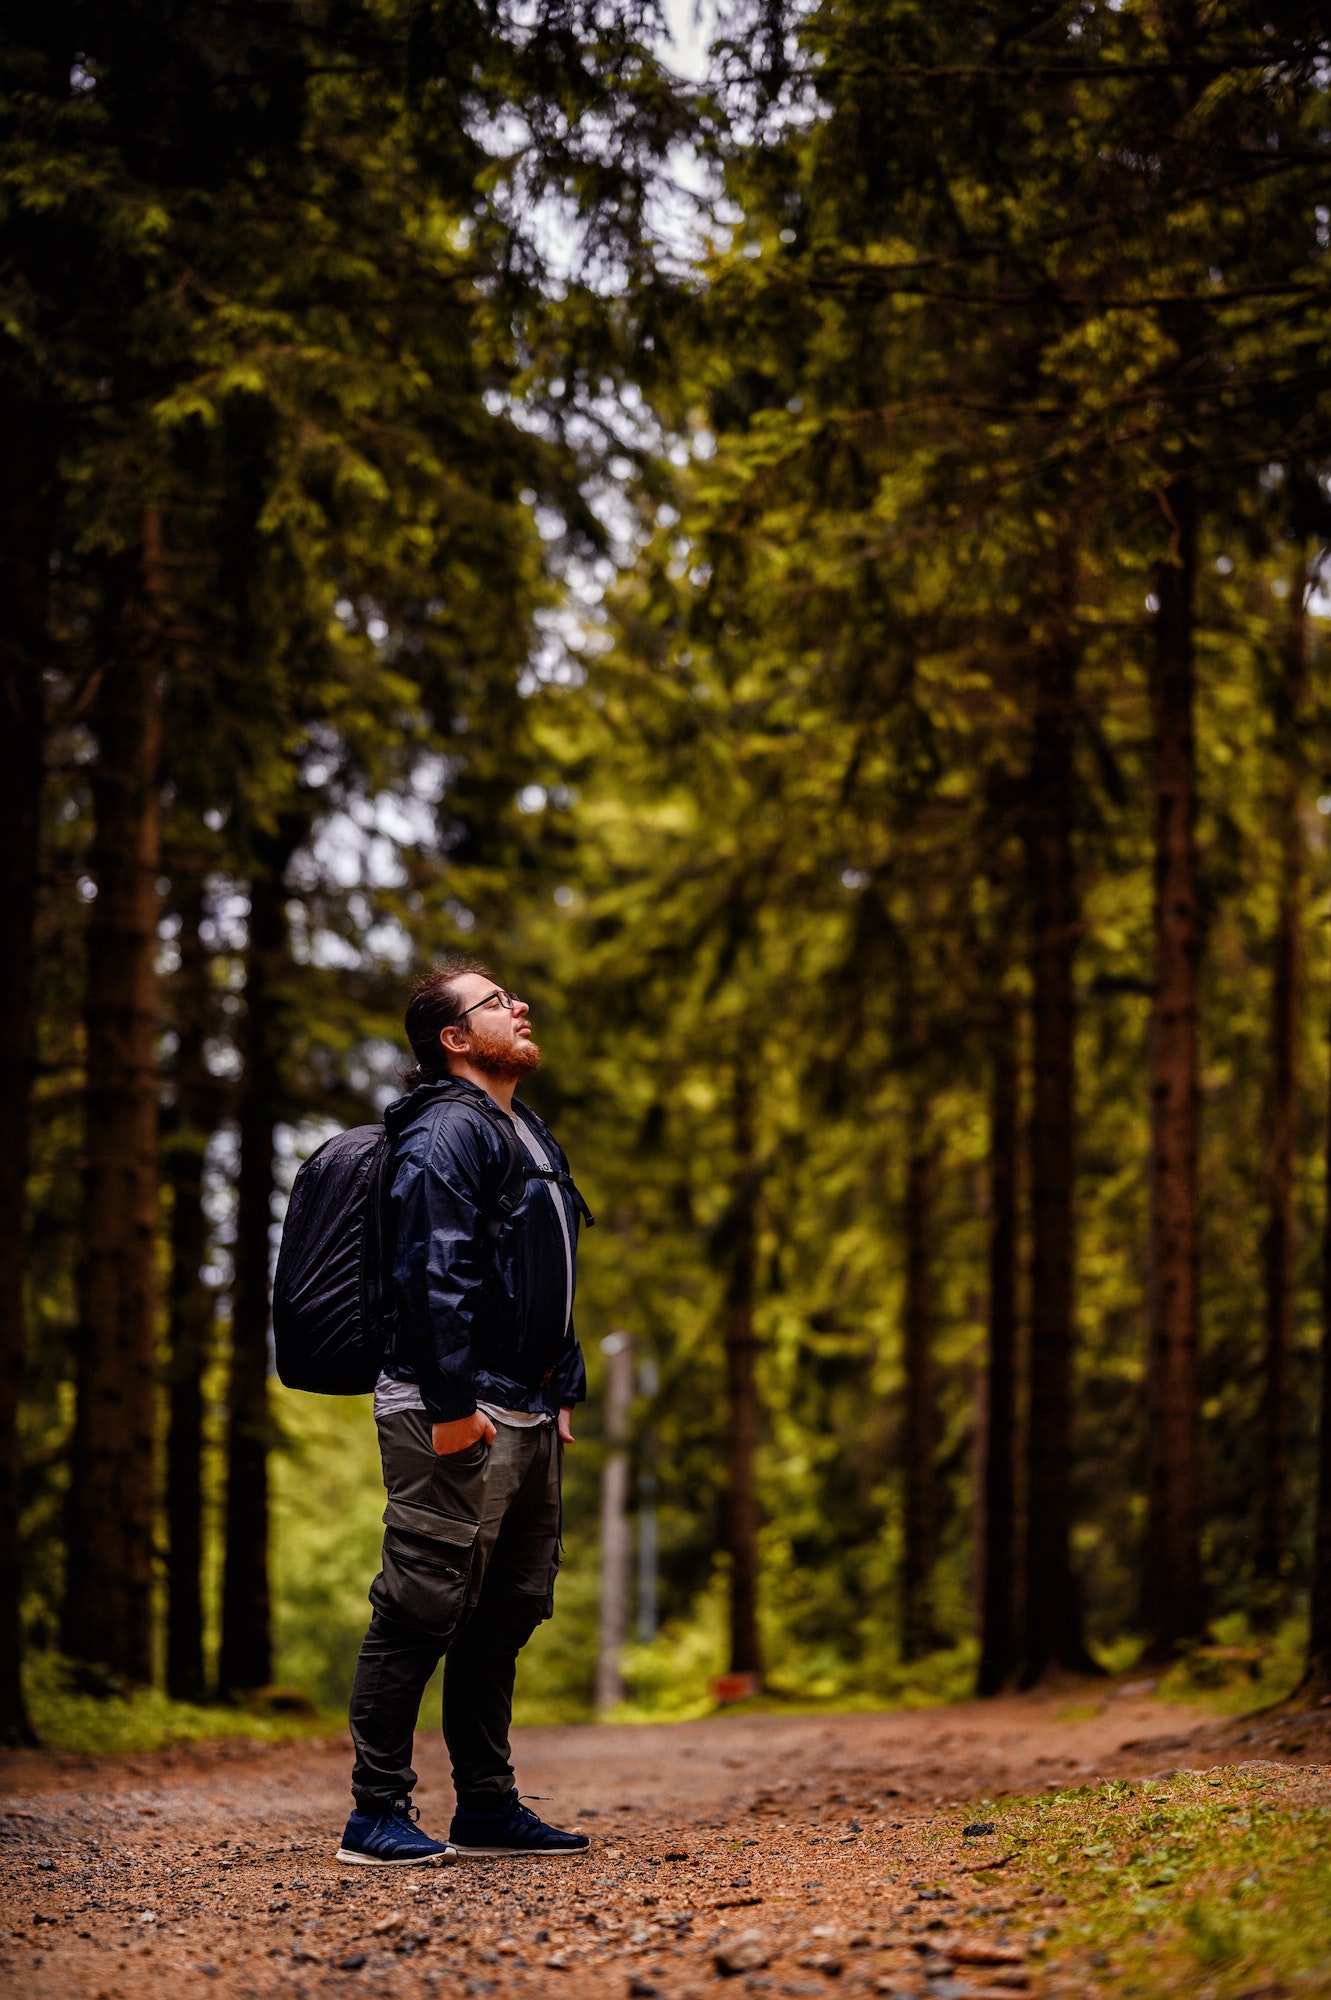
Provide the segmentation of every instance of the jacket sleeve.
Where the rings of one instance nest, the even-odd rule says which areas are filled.
[[[478,1121],[450,1109],[441,1113],[422,1137],[423,1151],[403,1161],[394,1184],[398,1205],[398,1242],[406,1247],[395,1267],[403,1322],[404,1355],[417,1379],[426,1412],[434,1422],[454,1421],[475,1411],[476,1331],[489,1250],[485,1229],[486,1183],[495,1176],[488,1138],[477,1129]]]
[[[585,1400],[587,1392],[585,1366],[580,1346],[570,1325],[567,1339],[553,1370],[548,1388],[548,1395],[556,1408],[572,1406]]]

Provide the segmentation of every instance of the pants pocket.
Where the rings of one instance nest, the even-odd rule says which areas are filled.
[[[465,1604],[474,1551],[476,1525],[439,1516],[430,1522],[429,1532],[421,1532],[415,1521],[410,1529],[390,1522],[385,1528],[381,1571],[370,1588],[371,1603],[385,1616],[446,1641],[452,1635]],[[410,1513],[417,1518],[426,1510],[411,1508]]]

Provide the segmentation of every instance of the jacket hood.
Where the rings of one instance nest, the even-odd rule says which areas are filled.
[[[396,1138],[409,1122],[430,1104],[445,1096],[456,1099],[459,1091],[468,1093],[481,1100],[487,1095],[479,1087],[462,1078],[451,1077],[421,1083],[407,1094],[391,1102],[384,1111],[384,1125],[390,1136]]]
[[[384,1129],[391,1138],[397,1138],[420,1113],[440,1098],[452,1098],[458,1103],[458,1092],[465,1089],[467,1094],[494,1104],[494,1098],[464,1076],[442,1076],[438,1082],[419,1084],[403,1098],[395,1098],[384,1114]],[[544,1132],[547,1124],[520,1098],[514,1098],[514,1108]]]

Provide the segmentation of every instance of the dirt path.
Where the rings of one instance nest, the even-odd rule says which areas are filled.
[[[0,1990],[43,2000],[139,2000],[163,1990],[224,2000],[378,1994],[567,1995],[569,2000],[694,2000],[721,1987],[718,1955],[738,1958],[732,1990],[810,1997],[837,1990],[946,1999],[1088,1989],[1058,1983],[1058,1964],[1028,1958],[1031,1939],[1055,1931],[1040,1885],[1025,1881],[982,1835],[963,1839],[968,1807],[987,1797],[1262,1757],[1316,1769],[1331,1721],[1225,1728],[1127,1689],[1103,1697],[1084,1688],[938,1711],[815,1717],[734,1716],[680,1725],[518,1731],[519,1783],[550,1818],[594,1834],[591,1853],[568,1863],[478,1861],[390,1873],[339,1866],[332,1857],[347,1808],[348,1748],[342,1741],[268,1748],[237,1743],[108,1760],[0,1758]],[[418,1799],[427,1831],[446,1833],[452,1798],[441,1746],[421,1731]]]

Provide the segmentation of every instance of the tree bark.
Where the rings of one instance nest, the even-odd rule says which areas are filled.
[[[1297,1694],[1309,1703],[1331,1695],[1331,1097],[1327,1107],[1325,1174],[1322,1239],[1320,1389],[1309,1638],[1304,1679]]]
[[[246,987],[245,1059],[240,1099],[240,1161],[227,1432],[227,1485],[222,1617],[218,1678],[222,1691],[239,1693],[269,1684],[272,1677],[271,1607],[269,1577],[268,1455],[271,1439],[268,1375],[269,1292],[275,1126],[283,1108],[279,1054],[283,984],[288,955],[285,871],[307,823],[282,822],[276,835],[262,844],[251,886]]]
[[[905,1374],[904,1451],[904,1541],[901,1580],[902,1656],[906,1662],[925,1656],[936,1644],[932,1591],[936,1527],[935,1424],[933,1355],[932,1233],[938,1170],[937,1153],[929,1131],[927,1104],[918,1097],[912,1107],[904,1218],[906,1261],[903,1333]]]
[[[632,1531],[628,1508],[629,1478],[629,1426],[634,1394],[634,1368],[632,1343],[628,1333],[612,1333],[601,1345],[607,1361],[605,1436],[608,1452],[602,1471],[601,1492],[599,1621],[596,1696],[597,1713],[604,1714],[623,1700],[625,1689],[619,1659],[629,1633],[633,1559]]]
[[[1155,767],[1155,979],[1151,1047],[1152,1172],[1150,1340],[1148,1368],[1148,1513],[1143,1606],[1151,1660],[1166,1660],[1205,1628],[1199,1544],[1197,1360],[1197,984],[1200,941],[1195,879],[1194,598],[1196,556],[1195,493],[1190,473],[1174,477],[1162,497],[1173,534],[1170,553],[1157,572],[1156,642],[1151,687]]]
[[[201,1277],[209,1230],[202,1199],[204,1158],[220,1109],[220,1088],[207,1067],[204,1051],[211,1021],[207,955],[200,933],[204,897],[199,872],[186,861],[168,869],[178,890],[180,968],[172,981],[174,1023],[179,1040],[175,1061],[175,1120],[164,1150],[165,1177],[171,1193],[171,1268],[168,1299],[169,1349],[167,1380],[169,1401],[166,1464],[167,1591],[167,1690],[178,1699],[198,1700],[205,1692],[201,1574],[202,1538],[203,1380],[211,1349],[215,1295]]]
[[[0,936],[5,940],[9,969],[0,987],[0,1746],[35,1742],[22,1691],[19,1402],[25,1359],[26,1213],[35,1053],[34,965],[44,757],[43,667],[46,659],[55,439],[32,414],[7,414],[5,451],[0,456]]]
[[[757,1281],[757,1219],[759,1187],[752,1080],[744,1060],[736,1058],[732,1101],[734,1178],[729,1227],[724,1319],[728,1401],[727,1450],[726,1546],[730,1561],[729,1672],[761,1678],[763,1669],[758,1624],[758,1541],[760,1521],[756,1477],[759,1413],[756,1379],[756,1339],[754,1321]]]
[[[1006,1685],[1017,1666],[1015,1565],[1016,1547],[1015,1445],[1017,1356],[1018,1114],[1019,1078],[1015,1005],[1002,997],[993,1040],[990,1118],[989,1320],[983,1461],[983,1524],[981,1598],[981,1656],[977,1680],[978,1694],[994,1695]]]
[[[1278,823],[1280,881],[1271,1000],[1270,1117],[1265,1182],[1267,1212],[1262,1244],[1264,1287],[1264,1351],[1261,1470],[1258,1499],[1255,1570],[1258,1586],[1253,1611],[1263,1622],[1276,1623],[1285,1608],[1289,1529],[1289,1375],[1293,1328],[1293,1192],[1299,1087],[1298,1065],[1304,841],[1300,815],[1301,769],[1299,728],[1307,681],[1305,571],[1301,561],[1293,578],[1293,602],[1284,645],[1283,673],[1277,700],[1277,738],[1281,759]]]
[[[1072,1363],[1074,1350],[1075,1030],[1074,959],[1078,922],[1073,845],[1075,794],[1074,756],[1075,654],[1067,633],[1060,633],[1036,651],[1034,736],[1025,833],[1031,914],[1030,961],[1032,992],[1033,1096],[1030,1136],[1031,1233],[1030,1378],[1023,1683],[1030,1686],[1052,1668],[1085,1672],[1095,1670],[1082,1639],[1080,1606],[1071,1566]]]
[[[160,856],[159,768],[161,735],[160,522],[151,509],[145,517],[143,545],[111,565],[104,673],[91,715],[100,751],[90,773],[95,821],[89,869],[97,888],[88,923],[83,1211],[79,1267],[76,1406],[67,1517],[67,1578],[63,1628],[64,1650],[139,1683],[151,1679],[157,1306],[158,1126],[156,953]]]

